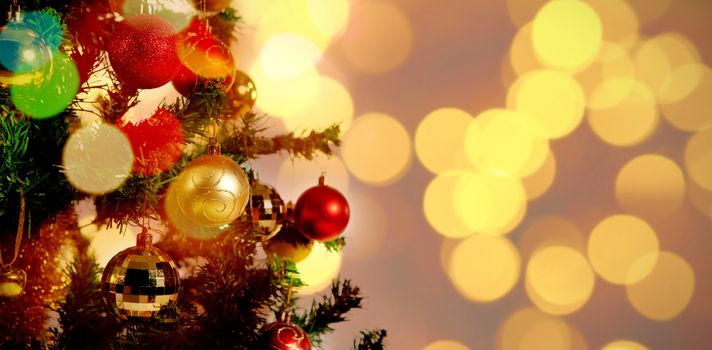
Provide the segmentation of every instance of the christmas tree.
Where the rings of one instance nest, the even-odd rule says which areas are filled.
[[[334,280],[330,294],[315,300],[307,311],[295,307],[302,281],[295,263],[306,256],[315,243],[334,251],[343,248],[345,241],[339,237],[349,219],[348,201],[322,177],[293,204],[285,204],[274,187],[259,180],[259,169],[251,169],[248,162],[264,155],[285,152],[291,156],[310,159],[320,152],[328,156],[339,143],[339,125],[302,134],[266,135],[265,116],[251,112],[258,92],[250,77],[237,69],[230,47],[238,44],[240,15],[223,0],[193,1],[194,18],[173,11],[174,1],[86,0],[21,0],[2,3],[7,16],[0,23],[0,187],[0,348],[39,348],[82,349],[107,348],[308,349],[319,346],[321,336],[329,332],[333,323],[344,321],[350,309],[361,308],[362,292],[349,280]],[[78,218],[88,210],[97,212],[82,226],[116,227],[118,231],[139,230],[136,246],[120,252],[102,269],[89,248],[90,240],[81,234]],[[171,83],[183,96],[156,109],[152,115],[135,116],[131,111],[140,101],[140,92]],[[365,330],[353,343],[355,349],[383,349],[385,330]]]

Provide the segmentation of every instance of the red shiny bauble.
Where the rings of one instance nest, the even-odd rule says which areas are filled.
[[[350,209],[348,203],[343,195],[337,190],[324,184],[323,175],[319,180],[319,185],[312,187],[301,194],[296,203],[294,211],[294,220],[297,227],[305,236],[313,240],[322,241],[329,241],[338,237],[346,227],[348,223],[350,215]]]
[[[133,172],[145,176],[152,176],[169,169],[175,164],[180,157],[185,142],[182,126],[173,113],[160,107],[151,117],[135,124],[127,121],[118,126],[126,135],[131,143],[134,156]]]
[[[176,36],[177,32],[171,23],[161,17],[153,15],[137,15],[129,18],[119,24],[107,43],[107,51],[111,65],[118,78],[129,86],[136,89],[149,89],[159,87],[171,81],[180,70],[181,64],[177,54]]]
[[[308,336],[302,329],[295,325],[282,322],[275,322],[269,324],[262,328],[262,340],[259,349],[272,350],[311,350],[311,344]]]

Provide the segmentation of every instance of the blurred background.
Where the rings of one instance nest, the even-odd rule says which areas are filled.
[[[712,83],[711,2],[704,0],[492,0],[235,0],[232,4],[244,18],[234,50],[238,68],[250,74],[258,89],[257,112],[269,115],[269,133],[306,132],[340,122],[344,141],[336,157],[307,161],[272,155],[251,164],[262,180],[275,186],[285,200],[293,201],[325,171],[327,184],[342,190],[351,204],[352,218],[345,234],[347,246],[341,254],[329,253],[318,244],[300,267],[309,286],[302,291],[301,305],[305,306],[338,275],[353,280],[366,294],[365,306],[324,340],[324,349],[347,349],[360,329],[386,327],[391,349],[600,349],[712,349],[712,253]],[[142,97],[142,107],[153,110],[162,99],[170,101],[179,95],[169,84]],[[113,235],[112,251],[98,252],[100,261],[133,244],[133,237]]]

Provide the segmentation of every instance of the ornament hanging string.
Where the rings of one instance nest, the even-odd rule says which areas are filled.
[[[18,226],[15,241],[14,251],[12,260],[7,264],[5,264],[2,255],[2,250],[0,246],[0,264],[3,270],[11,267],[18,257],[21,244],[22,240],[22,235],[24,230],[25,214],[26,207],[24,190],[20,189],[20,210]]]

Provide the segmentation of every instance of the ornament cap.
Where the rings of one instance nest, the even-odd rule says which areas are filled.
[[[325,173],[322,173],[319,178],[318,182],[319,186],[324,186],[325,184]]]
[[[207,146],[207,154],[210,155],[220,155],[221,153],[221,146],[218,142],[216,137],[209,137],[209,142]]]
[[[137,236],[137,247],[147,249],[152,247],[152,236],[148,233],[148,229],[143,227],[143,231],[139,234]]]

